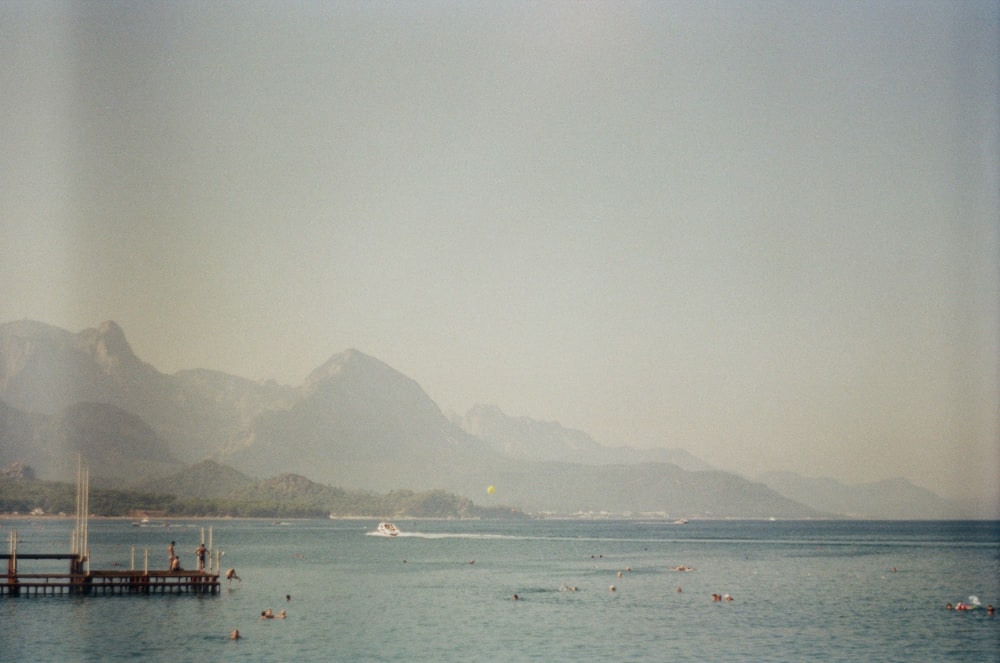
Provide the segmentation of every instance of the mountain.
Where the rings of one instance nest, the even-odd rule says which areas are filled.
[[[78,451],[87,455],[92,475],[122,485],[148,484],[186,465],[209,459],[222,465],[202,464],[192,469],[185,495],[211,494],[213,481],[240,482],[231,470],[248,477],[295,475],[326,485],[366,491],[448,491],[457,495],[482,496],[486,507],[506,504],[526,511],[587,512],[653,512],[678,517],[818,517],[827,512],[781,495],[765,485],[711,469],[682,450],[653,451],[603,448],[585,434],[553,423],[507,417],[496,407],[477,406],[460,422],[448,419],[416,382],[376,359],[354,349],[334,355],[297,387],[255,382],[215,371],[197,370],[164,375],[135,356],[119,326],[111,321],[75,334],[36,322],[22,321],[0,326],[0,466],[22,460],[36,469],[40,478],[64,478]],[[495,496],[485,493],[489,485],[497,487]]]
[[[21,462],[37,470],[41,478],[66,481],[75,479],[79,454],[87,459],[92,480],[96,485],[116,482],[125,476],[137,481],[178,471],[184,464],[173,456],[162,439],[141,418],[109,404],[79,402],[65,407],[50,416],[23,412],[0,401],[0,465]]]
[[[234,469],[211,460],[205,460],[173,474],[135,487],[156,494],[170,494],[182,499],[191,498],[204,500],[227,499],[239,502],[254,502],[271,504],[298,503],[331,504],[344,498],[345,490],[316,483],[302,476],[286,473],[264,480],[254,479]]]
[[[173,456],[160,436],[140,418],[120,408],[108,404],[80,402],[66,407],[51,417],[42,431],[40,440],[46,443],[50,466],[57,468],[56,477],[71,477],[75,475],[78,454],[86,457],[92,482],[100,483],[100,479],[114,480],[120,477],[148,477],[176,471],[183,467],[183,463]]]
[[[477,404],[470,409],[464,417],[456,422],[466,431],[484,441],[496,451],[512,458],[537,461],[567,462],[592,465],[654,463],[671,463],[688,471],[709,471],[715,469],[683,449],[636,449],[628,447],[608,447],[598,444],[592,437],[581,431],[566,428],[555,422],[539,421],[524,417],[508,417],[495,405]]]
[[[81,402],[109,404],[138,416],[156,432],[176,457],[202,459],[229,439],[232,429],[246,420],[246,403],[262,407],[280,407],[287,402],[288,391],[206,371],[185,373],[175,377],[162,374],[136,357],[119,326],[111,321],[75,334],[33,321],[19,321],[0,326],[0,400],[23,411],[50,415]]]
[[[846,485],[831,478],[810,478],[789,472],[772,472],[758,476],[760,481],[782,495],[821,511],[840,514],[853,518],[878,519],[946,519],[960,517],[961,511],[957,505],[901,478],[856,485]]]
[[[144,411],[153,411],[149,404],[170,401],[173,393],[169,380],[135,356],[118,324],[108,321],[99,327],[73,334],[32,321],[22,321],[0,326],[0,394],[9,405],[26,411],[50,414],[79,402],[113,403],[142,417]]]
[[[255,480],[234,469],[210,460],[205,460],[176,472],[151,480],[145,481],[140,485],[132,485],[137,489],[156,494],[171,494],[183,498],[213,499],[226,497],[232,494],[246,491],[256,484]]]
[[[484,464],[501,463],[505,460],[480,441],[449,422],[417,383],[374,358],[352,349],[331,358],[328,362],[313,372],[299,390],[299,400],[287,409],[263,411],[217,455],[221,461],[251,474],[264,474],[278,468],[350,488],[378,490],[448,488],[456,475],[468,474]]]
[[[11,406],[0,399],[0,466],[20,460],[36,468],[40,465],[35,460],[36,452],[44,445],[44,441],[40,439],[42,428],[47,422],[49,418],[44,415],[26,412]]]

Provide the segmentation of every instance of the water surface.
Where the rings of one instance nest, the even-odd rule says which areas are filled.
[[[632,521],[397,521],[404,535],[391,539],[369,535],[376,521],[171,521],[138,528],[125,521],[94,520],[90,526],[92,568],[142,566],[148,548],[150,568],[165,568],[169,541],[175,540],[185,568],[194,568],[194,551],[204,531],[223,552],[222,568],[235,567],[242,579],[213,596],[20,597],[0,600],[0,660],[287,661],[662,661],[666,660],[827,661],[996,661],[1000,650],[1000,620],[981,609],[959,614],[943,606],[977,596],[983,605],[1000,603],[1000,522],[693,521],[687,525]],[[72,520],[0,521],[2,534],[16,527],[22,552],[68,551]],[[287,610],[287,620],[259,620],[261,610]],[[733,602],[712,602],[712,593],[733,595]],[[245,636],[234,643],[226,638],[235,627]]]

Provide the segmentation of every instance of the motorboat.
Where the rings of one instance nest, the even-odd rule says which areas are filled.
[[[383,536],[393,537],[398,536],[400,532],[398,528],[391,522],[384,521],[379,523],[376,529],[376,533]]]

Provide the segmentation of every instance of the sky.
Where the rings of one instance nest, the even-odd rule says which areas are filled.
[[[773,469],[860,483],[902,476],[943,496],[1000,503],[1000,83],[1000,11],[996,2],[458,2],[0,2],[0,322],[31,318],[75,332],[114,319],[139,357],[165,373],[200,367],[295,386],[333,355],[355,347],[416,380],[443,411],[463,413],[475,403],[585,431],[606,446],[682,448],[717,466],[751,476]]]

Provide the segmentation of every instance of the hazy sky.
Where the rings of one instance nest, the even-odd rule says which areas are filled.
[[[296,385],[333,354],[356,347],[414,378],[446,412],[492,402],[511,415],[558,421],[609,445],[682,447],[715,465],[746,473],[783,469],[855,483],[902,476],[946,496],[1000,498],[1000,265],[998,11],[997,2],[192,2],[0,2],[0,323],[28,317],[78,332],[110,318],[121,324],[137,355],[165,373],[196,366]]]

